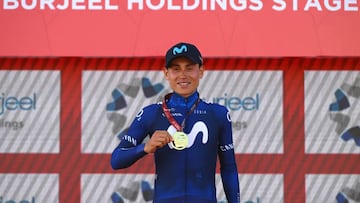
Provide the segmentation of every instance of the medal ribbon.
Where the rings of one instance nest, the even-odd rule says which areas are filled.
[[[172,115],[170,110],[167,106],[166,103],[173,93],[170,93],[165,96],[162,103],[162,108],[165,115],[169,121],[179,132],[183,131],[183,130],[185,126],[185,122],[186,120],[195,109],[200,101],[200,98],[197,99],[197,100],[192,106],[190,110],[187,114],[185,118],[183,120],[181,124],[181,125],[178,123]]]

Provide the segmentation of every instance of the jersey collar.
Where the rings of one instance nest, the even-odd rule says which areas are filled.
[[[174,92],[171,96],[171,97],[168,102],[169,106],[174,107],[185,107],[189,109],[192,107],[199,97],[199,94],[196,90],[196,92],[189,96],[190,97],[185,98],[178,94]]]

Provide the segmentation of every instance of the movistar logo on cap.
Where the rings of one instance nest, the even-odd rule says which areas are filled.
[[[174,56],[175,55],[180,54],[188,51],[188,49],[186,45],[182,45],[180,48],[176,47],[174,47],[172,52]]]

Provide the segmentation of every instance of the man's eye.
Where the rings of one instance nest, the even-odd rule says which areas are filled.
[[[170,70],[174,70],[179,69],[179,67],[175,65],[170,65],[169,68]]]
[[[189,65],[191,66],[187,66],[186,70],[191,71],[194,69],[195,65]]]

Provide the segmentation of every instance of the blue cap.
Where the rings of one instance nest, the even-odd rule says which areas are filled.
[[[188,43],[181,42],[173,46],[167,51],[166,56],[166,62],[165,67],[167,68],[171,65],[171,61],[176,58],[181,57],[185,57],[192,61],[193,62],[200,65],[200,67],[203,63],[203,60],[200,52],[196,46],[192,44]]]

